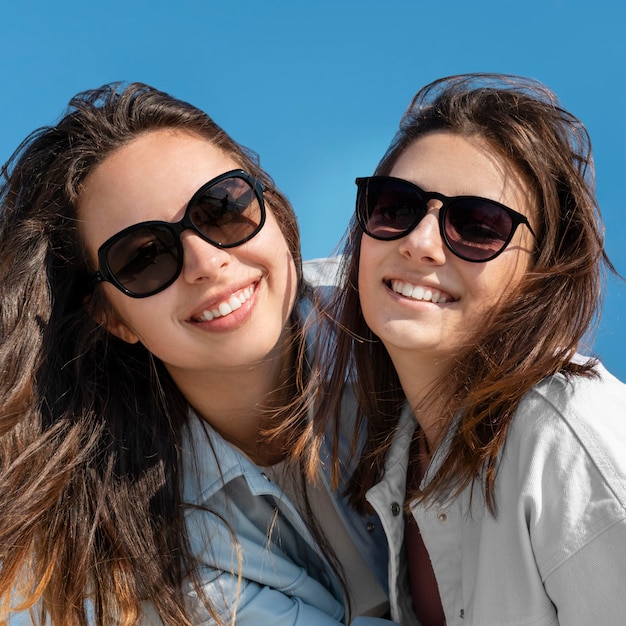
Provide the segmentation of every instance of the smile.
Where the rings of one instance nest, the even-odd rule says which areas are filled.
[[[194,321],[204,322],[229,315],[239,308],[252,297],[255,290],[255,285],[251,285],[235,293],[226,300],[217,304],[210,309],[203,311],[201,315],[194,319]]]
[[[415,286],[401,280],[393,279],[390,283],[391,290],[401,295],[415,300],[431,302],[437,304],[442,304],[455,300],[451,296],[431,287]]]

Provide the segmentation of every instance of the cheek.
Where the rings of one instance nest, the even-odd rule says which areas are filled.
[[[273,267],[275,271],[286,276],[290,280],[296,281],[296,269],[294,259],[288,244],[281,230],[274,224],[263,233],[263,237],[253,239],[251,243],[254,244],[254,261],[262,265]]]
[[[378,264],[375,253],[376,251],[375,246],[371,245],[372,241],[363,236],[359,257],[358,284],[359,297],[364,316],[367,318],[370,312],[372,301],[374,297],[373,293],[375,285],[379,277],[376,275],[375,270]]]
[[[286,273],[286,299],[289,305],[289,309],[293,308],[296,298],[298,287],[298,274],[296,270],[296,265],[290,252],[286,250],[285,259],[285,264],[288,269]]]
[[[377,242],[368,236],[362,236],[359,254],[359,283],[363,277],[363,280],[367,279],[370,273],[370,268],[376,264],[376,256]]]
[[[298,274],[291,250],[281,230],[273,217],[268,213],[267,221],[261,232],[247,244],[246,255],[244,261],[263,268],[268,272],[271,297],[281,305],[281,314],[284,318],[288,318],[295,303],[298,287]]]
[[[116,293],[107,295],[110,305],[110,312],[107,319],[107,330],[118,337],[130,343],[141,341],[149,350],[154,340],[159,341],[168,330],[167,321],[172,318],[167,312],[171,313],[175,310],[176,296],[176,290],[173,285],[169,288],[151,297],[138,299],[128,297],[111,287]]]
[[[359,264],[357,280],[359,295],[362,301],[364,295],[367,291],[367,287],[366,282],[369,275],[370,274],[368,265],[369,257],[367,246],[362,243],[359,254]]]
[[[529,268],[529,263],[526,255],[515,255],[509,258],[503,256],[491,262],[495,264],[491,267],[487,267],[472,279],[468,280],[466,284],[473,285],[470,291],[472,295],[480,304],[480,309],[484,311],[507,301],[510,295],[518,290],[520,284]],[[467,269],[475,269],[474,266]]]
[[[513,257],[502,281],[504,284],[504,290],[507,294],[517,290],[520,284],[523,280],[526,274],[530,271],[533,262],[531,254],[524,251],[521,251]]]

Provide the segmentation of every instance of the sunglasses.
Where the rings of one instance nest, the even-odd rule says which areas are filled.
[[[358,223],[364,232],[375,239],[387,241],[402,238],[411,232],[428,212],[428,202],[435,198],[442,203],[439,213],[439,226],[442,239],[449,250],[461,259],[472,262],[486,262],[492,260],[506,249],[519,224],[526,225],[535,239],[537,238],[526,217],[518,212],[498,202],[477,196],[459,196],[449,197],[436,192],[426,192],[416,185],[405,180],[386,176],[375,176],[355,179],[358,187],[356,209]]]
[[[190,228],[205,241],[219,248],[234,248],[250,240],[262,229],[266,218],[262,183],[242,170],[232,170],[212,179],[197,190],[189,201],[183,218],[179,222],[149,221],[133,225],[117,233],[102,244],[98,251],[99,268],[90,281],[91,289],[99,282],[108,281],[129,297],[140,298],[151,296],[164,290],[177,279],[183,269],[183,248],[180,234]]]

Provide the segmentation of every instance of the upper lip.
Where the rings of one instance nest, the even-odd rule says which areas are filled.
[[[256,290],[259,279],[254,279],[256,280],[248,281],[236,287],[231,287],[223,289],[219,292],[215,293],[201,305],[189,316],[188,320],[196,320],[201,317],[204,312],[218,307],[220,303],[227,302],[232,296],[237,294],[248,287],[252,287],[253,290]]]
[[[453,302],[459,299],[458,298],[438,284],[435,284],[431,281],[426,281],[422,279],[414,278],[410,279],[406,278],[393,277],[384,279],[384,283],[393,291],[392,284],[395,280],[406,285],[409,285],[414,288],[419,287],[423,288],[426,291],[437,292],[440,297],[444,297],[446,303]]]

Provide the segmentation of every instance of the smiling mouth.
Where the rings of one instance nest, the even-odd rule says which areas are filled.
[[[455,300],[451,296],[431,287],[415,286],[401,280],[393,279],[388,284],[392,291],[405,297],[420,301],[431,302],[437,304],[443,304],[447,302],[452,302]]]
[[[217,318],[229,315],[239,308],[252,297],[256,287],[256,283],[233,294],[226,300],[217,304],[209,309],[205,310],[197,317],[192,318],[193,321],[202,322],[210,321]]]

